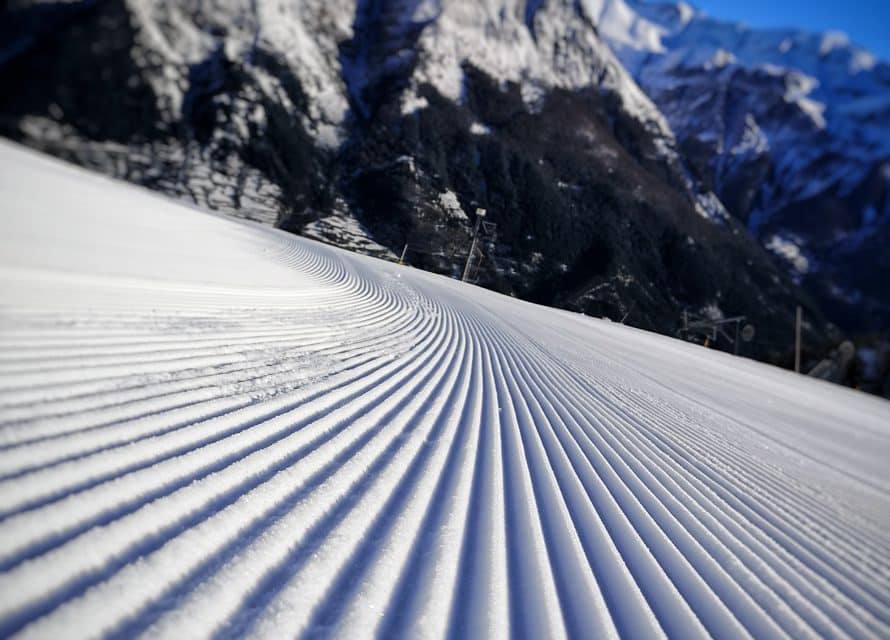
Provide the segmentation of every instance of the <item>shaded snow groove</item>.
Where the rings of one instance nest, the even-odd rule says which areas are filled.
[[[265,228],[221,220],[0,145],[9,172],[0,172],[0,187],[6,200],[0,285],[0,636],[43,637],[288,637],[292,636],[381,637],[830,637],[890,637],[890,409],[876,399],[622,327],[527,305],[418,271],[347,254]],[[62,225],[66,246],[44,259],[20,210],[39,210],[51,229]],[[113,222],[130,209],[146,208],[157,222],[134,237]],[[185,272],[177,266],[193,245],[169,246],[171,231],[211,247]],[[54,199],[89,202],[97,210],[63,212]],[[81,266],[82,246],[109,259]],[[126,247],[128,272],[118,273],[121,247]]]

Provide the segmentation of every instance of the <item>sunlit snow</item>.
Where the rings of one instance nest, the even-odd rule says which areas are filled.
[[[133,637],[408,637],[743,638],[889,637],[890,619],[890,405],[875,397],[625,326],[530,304],[391,262],[355,255],[255,223],[217,217],[0,142],[0,292],[0,635],[28,638]]]

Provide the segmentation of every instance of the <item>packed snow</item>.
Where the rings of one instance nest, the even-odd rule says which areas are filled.
[[[2,225],[0,253],[0,636],[39,637],[372,637],[887,638],[890,625],[890,403],[850,390],[621,325],[526,303],[394,263],[356,255],[254,223],[215,216],[0,142]]]

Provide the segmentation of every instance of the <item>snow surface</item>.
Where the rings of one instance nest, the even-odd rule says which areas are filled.
[[[439,276],[346,252],[250,222],[220,218],[0,142],[2,217],[0,265],[0,635],[27,637],[291,637],[295,635],[451,637],[830,637],[887,638],[890,624],[890,405],[874,397],[620,325],[524,303]]]

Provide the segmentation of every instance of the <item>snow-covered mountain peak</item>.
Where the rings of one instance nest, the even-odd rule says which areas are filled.
[[[822,259],[814,261],[814,269],[827,268],[838,248],[827,238],[878,237],[877,227],[860,228],[864,210],[881,211],[890,199],[890,184],[876,168],[890,157],[890,66],[854,43],[841,32],[812,33],[794,29],[755,29],[740,23],[717,20],[686,5],[649,3],[638,0],[586,0],[601,35],[665,115],[700,180],[714,188],[727,207],[765,241],[777,233],[795,235]],[[844,285],[858,290],[859,284]]]
[[[742,23],[716,19],[686,3],[650,3],[639,0],[584,0],[602,35],[625,62],[634,68],[641,60],[640,54],[660,54],[682,50],[684,54],[682,60],[689,66],[696,66],[719,50],[731,51],[739,64],[752,67],[768,63],[780,66],[799,69],[808,73],[840,73],[855,74],[872,70],[883,63],[871,53],[852,42],[847,34],[839,31],[816,33],[790,28],[757,29]]]

